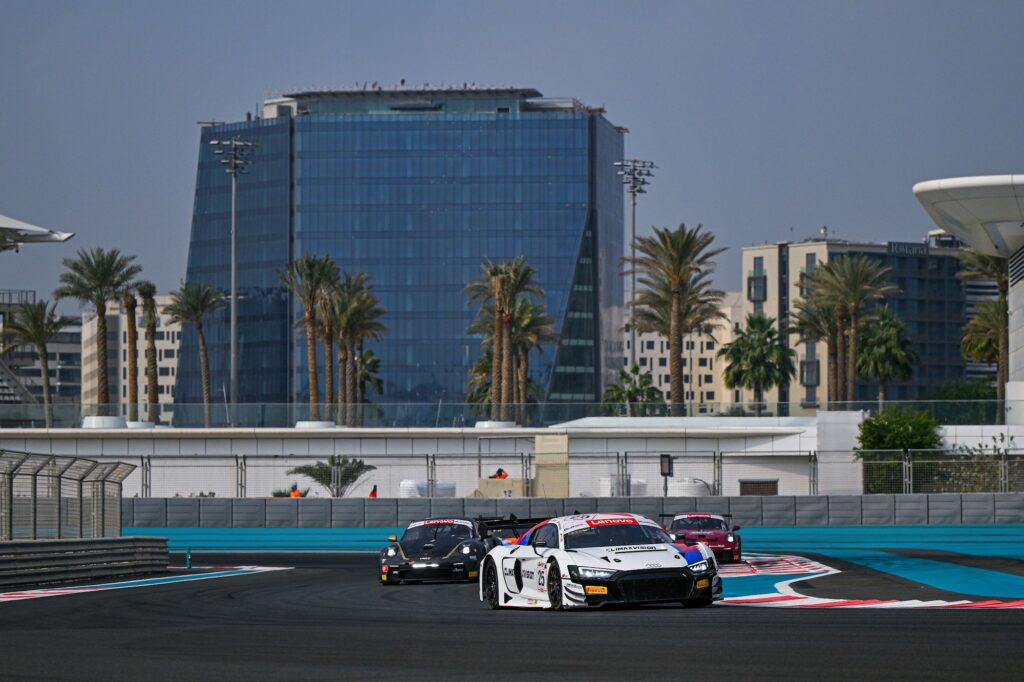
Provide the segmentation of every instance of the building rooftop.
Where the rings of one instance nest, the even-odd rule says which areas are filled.
[[[421,87],[408,87],[403,84],[399,86],[385,87],[374,83],[368,86],[365,82],[362,86],[350,89],[318,89],[291,91],[283,93],[279,97],[302,100],[307,99],[338,98],[369,98],[390,97],[394,98],[453,97],[496,97],[539,98],[543,97],[542,93],[533,88],[511,87],[491,87],[468,84],[445,86],[431,86],[427,84]]]

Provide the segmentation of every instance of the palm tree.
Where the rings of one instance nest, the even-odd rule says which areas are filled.
[[[965,268],[956,274],[960,280],[988,280],[997,283],[998,299],[1005,312],[1007,306],[1009,283],[1008,260],[997,256],[989,256],[970,249],[965,249],[958,255]],[[996,381],[997,399],[1001,404],[1005,397],[1005,384],[1009,379],[1008,350],[1008,328],[1005,324],[995,329],[998,348],[998,353],[992,361],[997,365]],[[1004,316],[1008,318],[1008,314],[1004,312]],[[986,313],[991,316],[993,311]]]
[[[838,388],[837,339],[837,318],[832,310],[815,298],[797,301],[794,305],[796,311],[791,317],[792,328],[798,333],[800,338],[799,343],[808,344],[825,341],[827,349],[828,394],[826,399],[830,402],[838,400]]]
[[[148,421],[155,423],[158,418],[158,378],[156,341],[157,313],[155,298],[156,294],[156,286],[150,281],[140,281],[136,286],[136,290],[142,300],[142,307],[145,324],[146,347],[145,354],[146,362]]]
[[[339,456],[330,456],[326,462],[318,462],[312,465],[305,465],[289,469],[285,475],[303,475],[320,485],[328,491],[332,497],[343,497],[348,490],[365,474],[377,468],[375,466],[366,464],[361,460],[354,458],[350,459]]]
[[[183,325],[192,324],[197,332],[204,408],[204,423],[208,427],[210,423],[211,387],[211,380],[206,342],[203,330],[203,319],[225,305],[225,298],[222,292],[214,290],[210,285],[191,282],[182,284],[180,289],[172,294],[171,301],[163,310],[169,322]]]
[[[646,416],[659,413],[658,406],[664,404],[665,400],[663,393],[653,385],[651,372],[641,372],[638,364],[634,362],[628,371],[624,369],[619,371],[619,383],[610,385],[605,389],[604,400],[605,405],[614,410],[614,414],[619,414],[622,406],[626,407],[627,416]]]
[[[378,396],[383,395],[384,389],[383,381],[379,374],[380,368],[380,360],[371,349],[362,350],[362,343],[360,340],[359,345],[360,350],[356,365],[357,403],[356,426],[363,426],[365,404],[369,402],[366,396],[367,386]]]
[[[61,284],[54,292],[58,299],[73,298],[84,304],[92,304],[95,309],[97,324],[96,344],[97,366],[97,401],[103,411],[109,403],[106,309],[109,301],[115,300],[126,290],[132,287],[134,279],[141,273],[141,267],[134,264],[135,257],[124,255],[117,249],[104,250],[101,246],[88,250],[79,250],[75,259],[63,259],[65,271],[61,273],[59,280]]]
[[[715,235],[703,231],[700,225],[691,229],[681,223],[676,229],[655,228],[652,236],[636,237],[633,243],[637,255],[624,258],[623,262],[630,266],[623,274],[640,273],[640,286],[648,290],[667,293],[669,304],[667,312],[668,326],[671,405],[673,416],[681,416],[685,399],[682,368],[682,342],[686,327],[685,316],[688,296],[692,302],[696,294],[691,287],[701,281],[699,273],[710,273],[714,268],[713,258],[725,250],[711,248]],[[639,305],[645,300],[638,291],[634,294]]]
[[[911,340],[906,336],[902,321],[885,306],[881,306],[875,311],[875,315],[864,336],[864,346],[857,358],[857,368],[860,376],[877,379],[879,386],[879,408],[883,407],[886,399],[886,384],[895,379],[908,379],[912,375],[914,366],[919,363],[919,357],[913,349]]]
[[[755,414],[760,417],[764,391],[778,385],[787,383],[795,373],[795,351],[783,345],[773,318],[758,314],[749,314],[746,319],[746,329],[735,332],[734,339],[719,350],[718,356],[728,362],[724,375],[725,384],[730,388],[740,387],[754,390]]]
[[[837,354],[839,383],[846,388],[837,392],[837,397],[851,403],[855,401],[856,380],[859,332],[865,316],[869,314],[869,305],[873,302],[898,292],[897,288],[889,284],[887,280],[890,269],[881,265],[862,254],[841,256],[822,265],[808,278],[807,286],[810,290],[810,298],[815,299],[818,304],[830,306],[835,311],[837,326]]]
[[[997,363],[1001,352],[1001,340],[999,330],[1007,324],[1008,320],[1007,309],[1001,299],[992,299],[979,304],[977,314],[969,320],[965,327],[961,345],[961,349],[964,355],[977,362],[988,363]],[[1001,384],[997,381],[997,400],[1003,400],[1003,394],[999,389]]]
[[[334,336],[335,326],[333,318],[333,295],[339,285],[340,272],[332,260],[333,273],[328,269],[325,279],[317,293],[316,300],[317,312],[320,318],[320,333],[324,348],[325,384],[325,393],[326,403],[330,403],[334,396]],[[333,274],[333,280],[329,280],[331,274]],[[331,408],[328,406],[328,415]]]
[[[301,302],[303,309],[303,323],[307,346],[307,353],[310,419],[315,421],[319,419],[319,391],[316,346],[317,331],[316,318],[318,304],[327,288],[338,279],[338,268],[329,257],[320,257],[307,253],[297,260],[288,262],[284,271],[279,274],[282,284]]]
[[[122,306],[124,310],[126,320],[127,364],[127,379],[128,421],[138,421],[138,383],[137,350],[137,326],[136,311],[138,302],[134,290],[126,289],[122,294]]]
[[[363,345],[366,340],[379,339],[388,329],[379,319],[386,313],[379,305],[379,299],[374,295],[366,273],[346,274],[332,296],[332,310],[335,328],[334,333],[337,341],[339,374],[338,389],[338,410],[337,421],[348,424],[355,422],[357,413],[356,406],[360,393],[357,378],[357,363],[362,357]]]
[[[0,341],[9,346],[32,345],[40,361],[45,423],[47,428],[52,427],[51,394],[47,344],[51,337],[73,322],[71,318],[56,314],[56,303],[51,304],[45,300],[22,304],[6,322],[0,333]],[[0,352],[7,350],[0,347]]]

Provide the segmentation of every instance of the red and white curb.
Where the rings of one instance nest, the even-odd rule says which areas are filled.
[[[795,556],[751,556],[746,559],[749,570],[744,570],[742,565],[726,565],[719,568],[722,577],[740,577],[753,575],[801,573],[801,576],[780,582],[775,585],[777,592],[726,598],[718,603],[734,606],[784,608],[861,608],[884,609],[922,608],[995,608],[1024,609],[1024,599],[1008,600],[955,601],[933,600],[929,601],[913,600],[845,599],[813,597],[800,594],[793,588],[793,584],[807,579],[806,575],[813,574],[817,577],[838,574],[839,570],[812,560]]]
[[[213,570],[207,573],[187,574],[156,578],[140,579],[86,586],[41,588],[0,593],[0,603],[20,601],[49,597],[64,596],[114,590],[153,586],[237,576],[242,575],[287,570],[292,567],[240,566],[225,566],[223,567],[196,567]],[[175,567],[169,567],[170,570],[182,570]]]

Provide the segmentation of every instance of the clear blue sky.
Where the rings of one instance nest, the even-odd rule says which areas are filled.
[[[868,240],[919,239],[932,225],[910,192],[914,182],[943,176],[1024,172],[1024,91],[1019,78],[1024,59],[1024,2],[833,2],[411,2],[58,2],[1,0],[0,16],[0,213],[79,234],[71,242],[0,255],[0,288],[34,288],[50,295],[63,258],[92,245],[117,246],[135,255],[162,291],[175,287],[184,274],[196,167],[199,120],[239,120],[268,94],[301,87],[345,87],[361,82],[517,84],[607,107],[609,119],[628,128],[627,154],[656,162],[661,168],[639,210],[640,225],[705,224],[729,250],[719,258],[719,286],[739,288],[739,246],[809,236],[825,223],[839,236]]]

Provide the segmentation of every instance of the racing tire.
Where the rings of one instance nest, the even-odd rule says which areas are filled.
[[[709,598],[701,598],[697,599],[688,599],[682,601],[682,605],[687,608],[700,608],[709,606],[713,603],[713,599]]]
[[[561,577],[557,563],[551,563],[548,570],[547,588],[550,605],[551,610],[562,610],[564,606]]]
[[[488,561],[484,569],[483,578],[483,594],[485,603],[492,609],[496,609],[500,608],[500,592],[496,567],[494,561]]]

